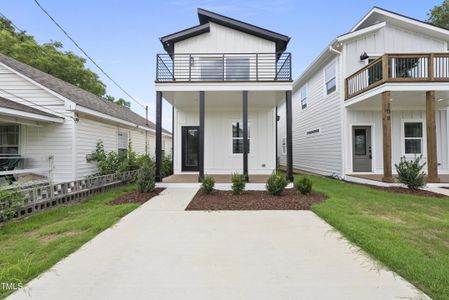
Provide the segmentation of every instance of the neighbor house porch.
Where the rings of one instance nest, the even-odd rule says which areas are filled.
[[[395,166],[403,156],[409,160],[421,155],[426,164],[425,171],[428,177],[428,182],[440,182],[443,174],[449,174],[448,126],[449,89],[445,82],[449,80],[449,59],[447,54],[388,54],[380,57],[346,79],[345,124],[345,146],[345,175],[360,177],[376,180],[381,176],[381,181],[394,183]]]

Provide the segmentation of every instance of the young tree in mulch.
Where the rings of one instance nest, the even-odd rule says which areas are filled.
[[[401,183],[405,184],[408,188],[413,190],[418,189],[426,185],[425,177],[425,173],[422,171],[426,163],[421,163],[422,155],[421,155],[412,160],[407,160],[405,156],[401,157],[401,160],[399,164],[395,164],[395,167],[398,174],[398,178]]]
[[[243,174],[235,173],[232,176],[231,181],[232,179],[232,191],[233,195],[242,195],[240,194],[244,191],[246,183],[245,177]]]
[[[206,194],[210,194],[213,190],[215,185],[215,179],[211,176],[207,175],[203,178],[201,186],[201,190]]]
[[[277,196],[281,195],[285,188],[288,184],[288,182],[285,176],[281,174],[279,174],[273,173],[268,179],[266,183],[266,188],[268,192],[272,195]]]

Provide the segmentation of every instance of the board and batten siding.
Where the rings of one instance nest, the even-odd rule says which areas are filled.
[[[232,154],[232,123],[243,119],[241,110],[219,109],[214,110],[206,108],[205,115],[205,144],[204,163],[205,173],[214,174],[231,174],[235,172],[243,173],[243,159],[242,154]],[[249,108],[248,119],[250,126],[250,152],[248,156],[248,168],[249,174],[271,174],[275,169],[275,108],[257,109]],[[181,157],[182,137],[181,130],[182,126],[198,126],[198,111],[175,109],[175,127],[174,172],[177,174],[181,173]]]
[[[341,118],[340,107],[342,99],[340,97],[340,87],[337,85],[337,91],[329,95],[326,95],[324,79],[324,68],[333,61],[328,61],[321,66],[314,74],[310,76],[307,82],[307,108],[301,109],[300,89],[305,85],[301,85],[294,89],[292,97],[293,127],[292,125],[293,143],[293,168],[321,174],[328,175],[335,173],[341,174],[342,167],[341,132]],[[281,165],[286,165],[286,157],[282,153],[282,138],[286,137],[285,124],[285,103],[278,107],[278,114],[280,118],[278,125],[278,154]],[[336,68],[338,68],[338,61],[334,60],[336,64]],[[338,76],[339,72],[337,70],[337,82],[339,82]]]
[[[347,134],[350,138],[348,139],[346,147],[348,150],[346,154],[345,173],[352,173],[352,130],[352,126],[371,126],[373,166],[373,172],[383,174],[382,121],[382,116],[380,111],[348,111],[347,116],[348,123]],[[425,111],[393,111],[391,115],[392,129],[392,141],[397,141],[392,143],[392,157],[393,173],[396,173],[394,165],[400,162],[400,158],[404,155],[403,150],[403,132],[402,125],[403,121],[423,121],[423,142],[422,146],[423,152],[423,161],[426,162],[426,129],[425,125],[426,115]],[[436,115],[437,158],[438,162],[438,168],[440,172],[445,173],[449,172],[448,151],[448,129],[447,110],[437,110]],[[408,158],[413,158],[413,155]]]
[[[0,91],[0,95],[25,105],[35,104],[34,108],[53,113],[58,113],[64,116],[64,123],[60,124],[45,124],[38,126],[21,125],[19,150],[21,155],[27,159],[30,167],[35,168],[48,167],[48,157],[52,155],[54,158],[54,164],[53,177],[57,182],[66,181],[75,179],[73,152],[75,150],[71,141],[74,136],[74,127],[73,112],[67,110],[65,101],[27,79],[19,75],[0,63],[0,88],[19,97],[14,97],[9,94],[2,94]],[[27,99],[27,101],[19,98]]]
[[[351,40],[345,43],[345,55],[346,67],[345,78],[366,65],[366,61],[361,61],[360,56],[364,51],[369,55],[380,55],[386,53],[410,53],[447,52],[447,47],[446,42],[442,40],[438,40],[430,36],[415,32],[410,31],[387,23],[386,26],[373,33],[364,35],[359,38]]]

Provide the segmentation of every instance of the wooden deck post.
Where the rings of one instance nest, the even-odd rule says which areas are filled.
[[[162,92],[160,91],[156,91],[156,139],[155,144],[156,148],[155,155],[156,160],[155,173],[155,178],[156,182],[161,182],[162,180],[161,170],[162,158]]]
[[[243,105],[242,109],[243,113],[243,162],[243,174],[247,182],[249,181],[248,168],[248,152],[249,148],[248,141],[248,91],[243,91],[242,94],[242,99]]]
[[[382,107],[383,141],[383,168],[384,172],[382,180],[384,182],[394,182],[394,179],[392,175],[392,158],[391,135],[391,111],[390,107],[391,91],[386,91],[382,93]]]
[[[427,144],[427,155],[428,177],[428,182],[440,182],[438,175],[438,169],[436,135],[435,112],[435,91],[426,91],[426,122]]]

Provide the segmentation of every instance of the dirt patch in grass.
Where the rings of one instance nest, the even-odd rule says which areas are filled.
[[[25,236],[39,240],[41,242],[47,243],[59,238],[64,237],[68,237],[77,235],[81,234],[86,231],[76,230],[62,232],[48,233],[41,233],[39,228],[38,230],[33,230],[25,233]]]
[[[187,207],[186,210],[309,210],[312,204],[323,202],[327,197],[321,193],[313,192],[308,195],[303,195],[295,189],[287,189],[279,196],[274,196],[265,191],[245,191],[240,195],[233,195],[231,191],[214,190],[211,194],[208,195],[199,190]]]
[[[398,193],[411,195],[418,196],[429,197],[442,198],[447,197],[447,196],[429,191],[419,189],[415,190],[402,187],[385,187],[367,184],[360,183],[348,182],[348,183],[362,186],[367,187],[374,190],[378,190],[393,193]]]
[[[130,192],[122,195],[115,199],[110,203],[113,205],[118,205],[128,203],[137,203],[142,204],[146,202],[157,195],[165,189],[163,188],[155,188],[154,191],[146,193],[141,193],[137,191]]]

